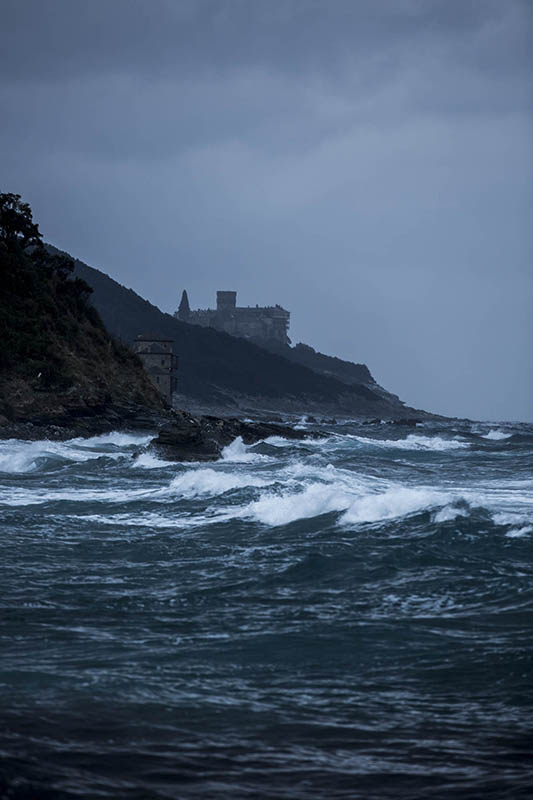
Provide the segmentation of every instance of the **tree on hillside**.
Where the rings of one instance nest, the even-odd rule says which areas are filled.
[[[37,224],[33,222],[32,212],[29,204],[23,202],[20,195],[9,193],[0,193],[0,240],[9,252],[16,252],[31,246],[41,246],[42,237]]]
[[[23,254],[30,258],[34,265],[45,268],[49,274],[55,273],[63,280],[71,274],[74,268],[74,260],[64,253],[52,253],[42,244],[42,235],[39,230],[38,224],[34,222],[31,208],[28,203],[23,202],[20,195],[11,193],[0,193],[0,246],[2,242],[9,254]],[[88,296],[92,291],[88,285],[77,280],[79,293]]]

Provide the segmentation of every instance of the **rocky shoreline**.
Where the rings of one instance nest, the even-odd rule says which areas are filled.
[[[301,430],[285,425],[271,422],[251,421],[243,421],[236,418],[223,418],[212,416],[194,416],[184,411],[178,411],[173,414],[173,420],[161,428],[157,437],[146,448],[165,460],[178,461],[213,461],[219,459],[223,449],[240,436],[244,444],[252,444],[272,436],[279,436],[287,439],[300,440],[311,438],[321,438],[327,434],[314,431]]]
[[[154,438],[147,448],[163,459],[173,461],[213,461],[219,458],[224,447],[239,437],[248,445],[272,436],[298,440],[321,437],[325,434],[314,431],[299,430],[289,425],[272,422],[250,421],[206,415],[193,415],[185,411],[172,410],[155,412],[142,407],[132,406],[124,407],[108,406],[101,408],[92,408],[88,414],[71,413],[58,416],[45,416],[9,421],[5,418],[0,418],[0,439],[15,439],[31,441],[43,440],[62,441],[75,438],[86,438],[115,431],[154,431]]]
[[[52,415],[32,416],[26,419],[20,418],[14,421],[10,421],[0,416],[0,439],[41,440],[63,441],[74,438],[86,438],[115,431],[156,431],[171,419],[172,411],[156,411],[135,405],[127,406],[105,406],[73,411],[56,416]]]
[[[144,450],[152,452],[162,459],[172,461],[215,461],[220,457],[224,448],[240,437],[244,444],[253,444],[272,436],[295,440],[314,439],[329,435],[326,431],[305,429],[297,427],[279,417],[275,420],[244,420],[234,417],[225,417],[208,414],[193,414],[183,410],[169,410],[154,411],[142,406],[132,405],[126,406],[106,405],[106,406],[72,410],[60,415],[44,415],[12,421],[0,416],[0,439],[39,440],[63,441],[76,438],[86,438],[116,431],[133,431],[154,432],[154,437]],[[374,418],[359,420],[364,425],[390,424],[413,427],[422,420],[415,418],[385,420]],[[337,423],[333,418],[320,420],[308,415],[302,419],[308,424],[324,424],[330,426]]]

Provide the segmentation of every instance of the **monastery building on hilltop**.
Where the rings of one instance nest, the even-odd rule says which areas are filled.
[[[217,291],[217,309],[194,310],[190,309],[187,293],[184,289],[179,307],[174,316],[183,322],[214,328],[232,335],[244,338],[276,344],[289,344],[288,331],[289,327],[290,313],[279,305],[263,307],[236,307],[237,291]]]

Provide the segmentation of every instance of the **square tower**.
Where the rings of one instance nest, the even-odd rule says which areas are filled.
[[[237,291],[217,291],[217,312],[227,313],[231,313],[235,311],[236,303]]]

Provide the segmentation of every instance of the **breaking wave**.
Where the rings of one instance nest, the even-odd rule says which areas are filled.
[[[353,437],[362,444],[383,448],[393,448],[405,450],[411,450],[432,451],[441,452],[451,450],[464,449],[470,446],[468,442],[455,439],[447,439],[437,436],[426,436],[414,434],[410,434],[405,439],[391,440],[376,439],[359,436]]]
[[[151,440],[152,436],[147,434],[131,434],[116,432],[84,439],[79,438],[63,441],[55,441],[47,440],[31,441],[11,439],[0,442],[0,472],[9,473],[24,473],[42,469],[57,467],[70,462],[82,463],[95,460],[103,457],[110,459],[120,459],[130,454],[124,452],[126,448],[130,449],[144,445]]]
[[[222,460],[227,462],[242,463],[250,463],[268,460],[268,456],[251,451],[250,446],[244,445],[242,438],[239,436],[229,445],[222,449]]]
[[[35,797],[93,797],[221,797],[353,797],[355,775],[363,796],[384,798],[529,796],[530,769],[521,772],[531,719],[525,698],[530,690],[533,524],[533,426],[495,423],[488,441],[489,423],[428,423],[412,432],[386,425],[342,424],[324,439],[297,441],[271,438],[250,447],[236,439],[215,464],[168,463],[143,448],[149,435],[121,433],[64,442],[0,441],[0,563],[2,574],[3,727],[0,733],[3,762],[13,762],[15,775],[27,774]],[[509,777],[509,792],[494,780],[496,763]],[[433,720],[430,741],[424,719]]]
[[[511,438],[512,434],[508,433],[498,429],[492,429],[487,433],[482,438],[495,441],[498,441],[506,439]]]
[[[194,497],[202,495],[208,495],[217,496],[233,490],[248,487],[265,487],[269,482],[247,473],[222,472],[211,468],[204,468],[189,471],[174,478],[167,489],[162,489],[163,493],[176,494],[185,497]]]

